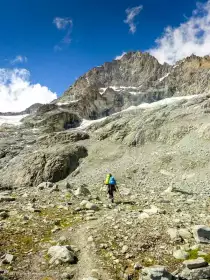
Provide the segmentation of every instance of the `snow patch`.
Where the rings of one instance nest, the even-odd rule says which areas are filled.
[[[160,83],[162,81],[170,75],[170,73],[167,73],[166,75],[159,79]]]
[[[0,116],[0,126],[3,125],[7,124],[16,126],[21,125],[21,120],[25,117],[29,115],[27,114],[23,115],[13,116]]]
[[[124,56],[125,55],[128,53],[124,52],[120,55],[115,57],[115,60],[121,60]]]
[[[107,89],[108,88],[101,88],[100,87],[99,92],[102,96],[104,93]]]
[[[127,90],[130,89],[137,90],[141,88],[141,86],[137,87],[129,86],[130,87],[124,86],[111,86],[104,88],[100,88],[99,91],[102,96],[108,88],[113,89],[115,91],[119,92],[123,90]],[[133,93],[129,92],[132,94],[138,94],[138,92],[134,92],[136,93],[132,92]]]
[[[77,129],[81,129],[82,130],[87,128],[93,124],[102,122],[103,121],[112,116],[115,116],[120,114],[124,112],[126,112],[143,109],[145,110],[147,109],[151,109],[167,105],[174,104],[177,102],[179,102],[181,100],[187,100],[185,101],[199,97],[203,96],[201,95],[192,95],[190,96],[185,96],[166,98],[164,99],[156,102],[150,103],[143,103],[137,106],[131,106],[128,108],[119,112],[117,112],[109,116],[95,120],[89,120],[83,119],[83,120],[81,124]]]
[[[119,89],[121,89],[119,90],[124,89],[138,89],[142,86],[137,87],[129,86],[130,87],[125,86],[121,86],[117,87],[118,86],[113,86],[113,90],[114,88]]]
[[[122,112],[124,112],[139,109],[149,109],[158,107],[172,104],[177,102],[181,100],[189,100],[200,96],[202,95],[194,95],[190,96],[184,96],[176,97],[166,98],[162,100],[156,102],[150,103],[143,103],[137,106],[130,106],[130,107],[126,109],[121,111]]]
[[[58,106],[67,105],[74,103],[76,103],[80,100],[72,100],[74,101],[62,102],[57,103]]]
[[[107,120],[107,117],[103,117],[105,118],[101,118],[96,120],[91,120],[83,119],[83,120],[81,124],[78,128],[79,129],[83,129],[81,130],[85,129],[91,125],[105,120],[106,118]]]
[[[180,65],[174,65],[172,68],[174,69],[178,67]]]
[[[138,95],[142,94],[142,92],[136,91],[137,92],[131,91],[132,92],[128,92],[133,95]]]

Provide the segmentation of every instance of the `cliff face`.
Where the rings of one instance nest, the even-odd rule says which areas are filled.
[[[144,87],[148,84],[156,81],[168,73],[171,67],[167,64],[162,65],[153,57],[147,53],[136,52],[132,52],[123,56],[121,60],[115,60],[109,63],[106,63],[100,67],[95,68],[88,72],[83,76],[78,79],[75,84],[66,91],[62,99],[75,98],[80,98],[81,94],[85,94],[85,89],[89,86],[95,86],[100,89],[101,88],[106,88],[111,86],[119,88],[122,87],[133,87],[137,88]]]
[[[177,63],[176,65],[172,67],[172,70],[168,77],[164,79],[161,85],[167,86],[173,88],[175,92],[175,95],[179,96],[184,95],[189,95],[206,93],[210,92],[210,85],[209,81],[210,75],[210,56],[200,57],[193,55]]]
[[[78,79],[64,94],[61,98],[56,101],[57,104],[71,108],[79,112],[82,117],[89,118],[99,118],[122,110],[134,105],[138,105],[145,102],[153,102],[168,97],[189,95],[206,93],[210,91],[210,85],[209,81],[210,75],[210,57],[208,56],[202,58],[193,55],[179,62],[173,66],[166,64],[162,65],[153,57],[147,53],[135,52],[130,52],[125,55],[119,60],[115,60],[109,63],[106,63],[100,67],[94,68]]]

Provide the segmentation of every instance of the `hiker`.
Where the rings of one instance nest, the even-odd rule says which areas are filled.
[[[105,182],[105,185],[107,185],[109,198],[110,199],[113,204],[114,202],[114,193],[116,190],[116,181],[114,177],[113,178],[112,174],[107,174]]]

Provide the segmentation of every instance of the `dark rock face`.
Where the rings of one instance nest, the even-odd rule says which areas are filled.
[[[42,115],[46,113],[54,110],[58,108],[57,107],[55,104],[46,104],[42,105],[42,106],[38,108],[37,113],[37,115]]]
[[[89,139],[89,135],[85,132],[73,131],[71,133],[67,132],[63,132],[46,134],[38,138],[37,143],[39,145],[46,146],[48,147],[57,144],[67,144],[70,142],[75,142],[83,140]]]
[[[85,89],[89,86],[93,85],[99,88],[114,86],[136,87],[144,85],[148,82],[156,81],[158,79],[162,77],[169,72],[170,66],[166,64],[162,65],[153,57],[147,53],[135,52],[130,52],[123,56],[122,60],[115,60],[109,63],[106,63],[100,67],[95,68],[88,72],[83,76],[78,79],[75,84],[68,89],[64,94],[63,99],[76,99],[81,97],[81,95],[85,94]]]
[[[22,187],[26,187],[37,186],[43,182],[56,182],[62,180],[77,168],[79,164],[79,159],[87,156],[87,150],[81,146],[77,146],[70,144],[65,145],[56,145],[46,148],[41,147],[37,150],[29,152],[25,152],[21,153],[17,156],[10,160],[7,166],[0,171],[1,175],[1,186]]]
[[[60,131],[71,128],[74,128],[80,125],[81,121],[81,119],[77,114],[70,111],[58,108],[57,106],[53,104],[48,104],[51,105],[43,108],[43,110],[41,106],[40,110],[36,113],[38,114],[31,115],[23,119],[23,123],[26,127],[31,128],[43,128],[45,132],[49,132],[47,133],[53,132]]]
[[[194,236],[197,242],[200,243],[210,243],[210,228],[205,226],[197,226],[196,228],[195,226],[194,233],[193,231],[194,235]]]
[[[151,102],[162,98],[167,95],[171,95],[170,90],[166,92],[161,89],[159,91],[151,90],[150,89],[157,81],[168,73],[171,67],[166,64],[162,65],[153,57],[147,53],[135,52],[126,54],[121,60],[115,60],[110,63],[106,63],[100,67],[95,68],[88,72],[77,80],[75,84],[71,86],[57,102],[69,103],[68,107],[80,113],[83,118],[87,118],[94,119],[106,116],[119,111],[133,105],[137,105],[143,102]],[[73,100],[76,103],[72,104]],[[102,95],[101,88],[103,92]]]

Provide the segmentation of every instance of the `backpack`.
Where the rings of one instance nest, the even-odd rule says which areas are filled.
[[[111,177],[110,174],[107,174],[104,184],[107,185],[109,185],[110,177]]]
[[[114,177],[112,176],[111,175],[109,182],[110,185],[116,185],[116,181]]]

